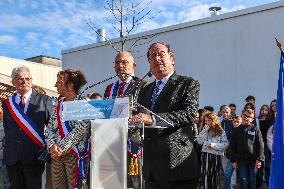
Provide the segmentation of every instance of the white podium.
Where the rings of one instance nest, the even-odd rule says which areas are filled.
[[[91,189],[127,189],[127,168],[126,164],[127,160],[127,139],[128,129],[129,107],[129,98],[126,97],[122,98],[99,100],[85,100],[66,102],[64,104],[63,120],[91,120],[91,162],[90,166],[91,176]]]
[[[127,164],[126,166],[127,158],[127,134],[128,118],[118,118],[116,119],[112,119],[96,120],[92,121],[91,136],[92,145],[91,160],[91,189],[127,189]]]

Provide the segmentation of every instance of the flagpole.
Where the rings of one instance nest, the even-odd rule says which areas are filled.
[[[275,38],[277,47],[278,47],[281,52],[283,52],[283,48],[282,45],[276,37]]]
[[[284,110],[284,55],[283,48],[281,44],[278,40],[279,39],[275,38],[277,47],[278,47],[281,52],[280,63],[279,73],[278,84],[276,108],[276,115],[274,124],[273,141],[272,152],[271,157],[270,172],[269,185],[269,189],[284,189],[284,181],[283,183],[284,177],[283,171],[284,169]]]

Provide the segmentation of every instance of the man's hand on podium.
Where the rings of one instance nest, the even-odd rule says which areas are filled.
[[[153,124],[153,119],[151,115],[143,113],[140,113],[131,117],[133,118],[131,120],[135,123],[145,122],[143,123],[147,126],[152,126]]]

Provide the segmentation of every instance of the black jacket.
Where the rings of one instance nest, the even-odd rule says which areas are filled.
[[[233,131],[231,140],[232,158],[232,162],[245,163],[254,163],[257,161],[255,160],[263,161],[264,159],[264,145],[261,133],[259,129],[254,125],[242,125],[232,130]]]
[[[158,97],[152,111],[172,123],[175,127],[162,129],[145,129],[144,151],[144,178],[148,179],[152,174],[160,178],[156,178],[162,182],[164,180],[178,181],[196,179],[200,176],[200,166],[197,153],[193,145],[195,133],[193,121],[198,108],[200,87],[198,81],[188,77],[177,75],[174,73],[169,79]],[[138,100],[139,103],[149,109],[151,108],[151,99],[154,87],[155,87],[155,81],[150,84],[145,86],[141,91]],[[155,117],[158,126],[159,124],[159,118]]]
[[[4,142],[4,149],[3,153],[4,163],[8,165],[14,165],[19,161],[23,164],[35,165],[36,164],[40,164],[43,162],[38,161],[37,156],[40,147],[34,143],[31,139],[18,125],[11,115],[6,105],[5,101],[2,102],[3,110],[3,123],[5,135]],[[50,99],[47,95],[43,95],[35,92],[32,92],[26,114],[38,127],[40,131],[44,134],[44,129],[48,122],[50,117],[52,106],[51,97]]]
[[[227,158],[231,160],[232,156],[230,141],[232,136],[233,129],[234,129],[233,125],[233,121],[232,119],[228,119],[226,120],[222,120],[221,124],[226,134],[227,140],[229,141],[229,145],[225,151],[225,155]]]

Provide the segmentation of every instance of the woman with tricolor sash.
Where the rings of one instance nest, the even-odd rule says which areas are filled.
[[[57,76],[57,81],[55,85],[59,94],[62,98],[55,103],[53,113],[46,130],[46,142],[52,157],[51,166],[53,189],[63,189],[84,188],[88,169],[90,149],[89,136],[90,138],[90,121],[83,120],[73,121],[62,121],[62,112],[65,101],[71,101],[80,100],[78,95],[81,87],[87,83],[84,76],[80,70],[68,70],[60,71]]]

